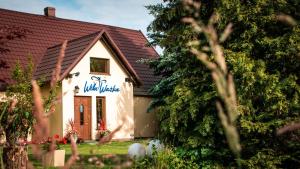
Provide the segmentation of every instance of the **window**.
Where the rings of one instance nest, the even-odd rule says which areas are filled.
[[[93,73],[108,74],[109,74],[109,59],[95,58],[90,58],[90,72]]]
[[[80,104],[79,108],[80,114],[80,125],[84,125],[84,108],[83,104]]]
[[[97,129],[100,130],[106,130],[106,122],[105,105],[105,98],[103,97],[96,97],[96,106],[97,120],[96,125],[97,123]]]

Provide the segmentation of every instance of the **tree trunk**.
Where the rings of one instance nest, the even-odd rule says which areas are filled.
[[[6,131],[6,143],[3,148],[3,161],[5,168],[6,169],[26,169],[27,165],[28,157],[27,150],[26,146],[22,145],[18,145],[17,143],[18,137],[17,139],[13,130],[12,132],[10,127]]]
[[[26,146],[23,146],[11,145],[3,148],[3,161],[6,169],[26,169],[28,159]]]

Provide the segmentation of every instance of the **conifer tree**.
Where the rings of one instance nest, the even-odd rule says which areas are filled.
[[[229,70],[233,74],[237,90],[239,117],[237,121],[242,149],[242,168],[277,168],[281,167],[288,168],[294,168],[300,166],[299,157],[300,150],[299,131],[295,131],[281,136],[276,136],[276,130],[286,124],[300,119],[300,45],[300,15],[297,11],[300,7],[300,2],[295,0],[287,1],[265,1],[261,0],[247,1],[230,0],[218,1],[201,1],[200,15],[195,17],[193,9],[187,9],[181,0],[170,1],[166,0],[164,3],[147,7],[155,18],[149,27],[152,44],[161,46],[164,50],[162,56],[157,60],[150,62],[150,66],[154,68],[156,74],[162,76],[162,80],[150,90],[155,98],[151,107],[157,107],[161,126],[160,135],[166,142],[179,146],[198,151],[198,160],[202,167],[227,167],[235,165],[234,157],[230,152],[227,145],[223,130],[219,121],[215,104],[217,97],[216,90],[209,71],[195,57],[189,50],[186,43],[199,38],[201,48],[207,46],[207,41],[203,34],[198,34],[193,31],[191,26],[182,22],[183,17],[193,17],[206,23],[212,14],[216,14],[219,18],[216,27],[219,32],[223,31],[225,27],[230,21],[233,25],[233,32],[227,41],[223,43],[225,57]],[[294,19],[294,22],[282,22],[281,16],[287,16]]]

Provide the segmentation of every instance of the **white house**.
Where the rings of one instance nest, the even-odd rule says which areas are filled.
[[[22,41],[11,41],[8,47],[10,48],[9,52],[1,54],[9,66],[8,71],[4,71],[0,72],[0,82],[3,90],[8,85],[12,83],[9,73],[18,59],[23,65],[27,64],[27,57],[30,52],[36,66],[34,76],[36,78],[45,78],[48,83],[54,69],[64,40],[67,40],[67,46],[65,50],[65,56],[62,63],[61,81],[58,94],[61,98],[61,104],[57,105],[56,112],[50,117],[51,133],[63,135],[67,124],[70,119],[74,120],[76,129],[78,130],[81,138],[87,140],[95,139],[99,129],[104,127],[111,131],[121,124],[123,125],[120,131],[115,134],[114,139],[132,139],[138,137],[151,137],[155,136],[157,129],[157,124],[155,112],[147,112],[147,108],[151,101],[151,96],[148,91],[159,79],[153,73],[147,66],[137,61],[143,58],[156,58],[158,56],[154,49],[146,46],[147,40],[140,31],[92,23],[63,19],[55,17],[55,9],[48,7],[44,9],[46,15],[37,15],[1,9],[0,10],[0,23],[17,27],[28,30],[29,32]],[[49,89],[49,85],[44,85],[41,90],[46,94]]]

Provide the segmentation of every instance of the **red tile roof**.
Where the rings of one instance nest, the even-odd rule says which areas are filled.
[[[0,9],[0,21],[1,25],[15,26],[29,30],[30,32],[25,39],[9,41],[8,46],[11,52],[0,54],[2,60],[5,60],[10,68],[4,71],[0,71],[0,80],[4,81],[8,83],[12,83],[12,79],[10,78],[11,70],[18,59],[22,65],[27,64],[28,55],[32,55],[35,63],[37,65],[42,69],[48,65],[42,62],[41,61],[44,55],[47,57],[53,46],[60,44],[65,40],[69,40],[70,41],[81,37],[90,35],[101,30],[105,30],[119,50],[126,58],[132,68],[140,79],[143,85],[139,87],[134,87],[134,95],[147,95],[148,89],[160,78],[153,75],[153,71],[150,70],[147,65],[142,64],[136,61],[142,58],[154,58],[159,56],[152,47],[147,47],[146,45],[148,41],[140,31],[105,25],[85,22],[44,16],[8,10],[4,9]],[[73,52],[79,52],[80,49],[72,51]],[[84,48],[79,45],[78,48]]]

